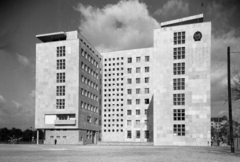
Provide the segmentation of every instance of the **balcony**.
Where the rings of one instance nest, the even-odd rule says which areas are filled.
[[[76,124],[76,120],[55,120],[54,124],[57,125],[75,125]]]

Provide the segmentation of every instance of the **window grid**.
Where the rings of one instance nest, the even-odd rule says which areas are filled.
[[[177,47],[179,48],[174,48],[174,51],[173,56],[174,60],[181,59],[185,59],[185,47]]]
[[[65,73],[57,73],[57,83],[64,83],[65,81]]]
[[[184,121],[185,119],[185,109],[174,109],[173,114],[173,120],[176,121]]]
[[[57,60],[57,68],[58,70],[65,69],[65,59],[61,59]]]
[[[174,75],[180,75],[185,74],[185,63],[174,63],[174,65],[173,69]]]
[[[185,44],[185,32],[174,32],[174,44]]]
[[[57,57],[64,57],[65,55],[65,46],[59,46],[61,47],[57,47]]]
[[[65,86],[57,86],[57,90],[56,95],[59,96],[65,96]]]
[[[56,99],[56,108],[59,109],[65,109],[65,99]]]
[[[177,78],[172,81],[174,81],[173,84],[173,89],[176,90],[184,90],[185,88],[185,78]]]
[[[185,105],[185,94],[181,93],[179,94],[173,94],[173,104],[176,105]]]
[[[174,124],[173,130],[174,134],[176,134],[178,136],[185,136],[185,124]]]

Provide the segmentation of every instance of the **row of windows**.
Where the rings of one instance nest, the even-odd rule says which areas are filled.
[[[136,67],[136,71],[134,72],[138,73],[141,73],[141,67]],[[144,67],[144,72],[146,72],[146,73],[150,71],[150,67]],[[132,73],[132,68],[127,68],[127,73],[130,73],[128,74]]]
[[[116,132],[123,132],[123,129],[116,129]],[[110,128],[109,130],[104,129],[104,132],[111,132]],[[112,128],[112,132],[115,132],[114,128],[113,130]]]
[[[66,136],[61,136],[65,139],[68,137]],[[60,139],[60,136],[56,136],[57,139]],[[53,139],[54,137],[55,136],[51,136],[49,137]]]
[[[185,44],[185,32],[174,32],[174,35],[173,38],[175,46],[177,44]]]
[[[149,104],[150,102],[150,100],[148,99],[144,99],[144,104]],[[127,99],[127,104],[130,105],[132,104],[132,99]],[[140,99],[136,99],[136,104],[140,104]]]
[[[115,86],[115,83],[111,84],[104,84],[105,87],[110,86],[108,87],[112,86]],[[116,86],[120,86],[120,83],[116,83]],[[123,80],[123,78],[120,79]]]
[[[61,73],[57,73],[57,79],[56,77],[57,83],[65,83],[65,79],[66,75],[65,77],[65,72]]]
[[[61,70],[66,68],[66,66],[65,59],[60,59],[58,60],[57,61],[57,70]]]
[[[82,70],[84,70],[88,73],[94,77],[98,79],[98,73],[93,70],[82,62],[81,64]]]
[[[140,130],[136,130],[136,137],[137,139],[141,138],[141,131]],[[132,138],[132,131],[128,130],[130,131],[127,131],[127,138]],[[145,131],[144,134],[144,138],[148,139],[149,137],[149,131]]]
[[[119,88],[113,89],[115,88],[111,89],[109,87],[108,91],[113,91],[114,93],[115,89],[117,91],[121,91],[119,90],[123,91],[123,88]],[[105,87],[104,91],[106,92],[107,90]]]
[[[81,102],[81,106],[83,110],[84,109],[94,112],[98,113],[98,107],[96,107],[87,103],[83,102]]]
[[[120,60],[120,57],[116,57],[118,58],[111,58],[103,60],[105,61],[111,61],[112,59],[112,61],[119,60]],[[125,58],[121,57],[121,61],[122,60]]]
[[[98,64],[96,60],[92,58],[88,53],[87,55],[87,52],[82,49],[81,48],[81,52],[82,56],[86,58],[86,60],[87,60],[93,65],[98,68]]]
[[[115,116],[116,115],[116,117],[124,117],[123,116],[123,114],[109,114],[107,115],[108,114],[104,114],[104,117],[115,117]]]
[[[118,99],[107,99],[109,100],[105,99],[104,98],[104,102],[110,101],[108,102],[113,101],[121,101],[119,100],[123,101],[123,99],[116,98]]]
[[[95,89],[98,90],[98,85],[93,82],[87,78],[82,75],[81,78],[82,78],[82,82]]]
[[[123,80],[123,78],[115,78],[111,79],[104,79],[105,82],[110,81],[108,82],[113,81],[119,81],[120,79]],[[123,85],[123,83],[120,84]]]
[[[127,110],[127,115],[133,115],[132,111],[133,112],[132,110],[131,110]],[[137,109],[136,111],[136,115],[141,115],[140,110],[141,109]],[[148,111],[146,108],[144,111],[144,115],[147,115]]]
[[[149,62],[150,60],[150,56],[145,56],[145,62]],[[127,62],[130,63],[132,63],[132,59],[133,61],[132,57],[128,57],[130,58],[127,58]],[[141,57],[136,57],[136,62],[139,63],[141,62]]]
[[[122,73],[114,73],[112,74],[107,74],[109,75],[105,74],[104,75],[105,77],[109,76],[110,77],[115,75],[116,74],[116,76],[119,76],[124,74]]]
[[[90,123],[92,122],[92,117],[91,116],[87,116],[87,122]],[[94,120],[94,124],[98,124],[98,118],[95,118]]]
[[[135,126],[140,126],[141,123],[140,120],[135,120]],[[127,120],[127,126],[132,126],[132,120]],[[148,120],[144,120],[144,124],[147,125],[148,124]]]
[[[185,59],[185,47],[177,47],[179,48],[174,48],[173,55],[174,60],[179,59]]]
[[[110,64],[104,64],[105,67],[113,65],[111,66],[119,65],[117,66],[122,65],[123,65],[123,62],[119,63],[111,63],[113,64],[109,63]],[[114,68],[113,72],[115,70]]]
[[[144,79],[144,83],[149,83],[150,81],[149,82],[150,78],[149,77],[145,77]],[[136,84],[140,84],[141,82],[141,78],[137,78],[135,79],[136,83]],[[128,78],[127,81],[128,84],[132,84],[132,79],[130,78]]]
[[[111,127],[111,124],[104,124],[104,127]],[[123,127],[123,124],[116,124],[116,127]],[[112,127],[115,127],[115,124],[112,124]]]
[[[115,68],[111,68],[113,69],[109,68],[108,69],[106,68],[105,67],[104,71],[110,71],[108,72],[113,71],[115,71]],[[123,66],[122,68],[116,68],[116,71],[124,70]],[[119,63],[116,64],[119,65]],[[106,67],[106,64],[105,65]]]
[[[104,112],[107,112],[107,109],[104,109]],[[115,109],[112,109],[112,112],[115,112]],[[119,109],[116,109],[117,112],[120,111]],[[111,112],[111,109],[108,109],[109,112]],[[122,112],[124,110],[122,109],[121,109]]]
[[[104,107],[110,106],[108,107],[115,106],[115,104],[110,105],[112,104],[110,104],[106,105],[108,104],[104,104]],[[122,104],[116,104],[117,107],[121,105],[122,106],[124,105]]]
[[[65,109],[65,99],[56,99],[56,108],[59,109]]]
[[[65,86],[57,86],[56,93],[57,96],[65,96]]]
[[[90,92],[82,88],[81,91],[81,93],[82,95],[87,97],[93,100],[98,101],[98,96],[94,94],[93,94]]]
[[[144,92],[145,94],[149,94],[150,93],[150,89],[148,88],[144,88]],[[135,93],[137,94],[141,94],[141,89],[139,88],[134,89],[136,90]],[[132,89],[127,89],[127,94],[132,94]]]
[[[65,46],[61,46],[57,47],[57,57],[64,57],[65,55]]]

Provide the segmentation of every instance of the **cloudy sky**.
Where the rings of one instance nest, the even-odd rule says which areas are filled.
[[[0,3],[0,107],[0,128],[5,127],[16,127],[24,129],[34,126],[35,90],[35,44],[41,42],[34,36],[41,34],[62,31],[70,31],[79,29],[86,38],[101,52],[129,49],[151,47],[153,43],[153,29],[158,28],[160,23],[166,21],[200,13],[204,13],[204,21],[212,21],[212,52],[211,81],[212,88],[211,99],[212,116],[221,116],[227,113],[228,106],[223,100],[226,90],[226,58],[227,46],[230,46],[232,51],[240,51],[240,0],[200,0],[135,0],[129,1],[121,0],[52,0],[1,0]],[[240,54],[232,54],[232,69],[239,72]],[[234,102],[233,107],[233,116],[235,120],[240,114],[239,107],[239,103]],[[203,2],[203,7],[200,6]]]

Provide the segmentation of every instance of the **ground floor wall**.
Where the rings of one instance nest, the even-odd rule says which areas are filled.
[[[77,144],[82,145],[91,144],[95,144],[97,143],[98,135],[99,134],[97,131],[85,130],[74,130],[62,129],[64,130],[58,129],[54,129],[50,130],[45,130],[45,137],[44,144],[55,144],[56,141],[56,144]]]

